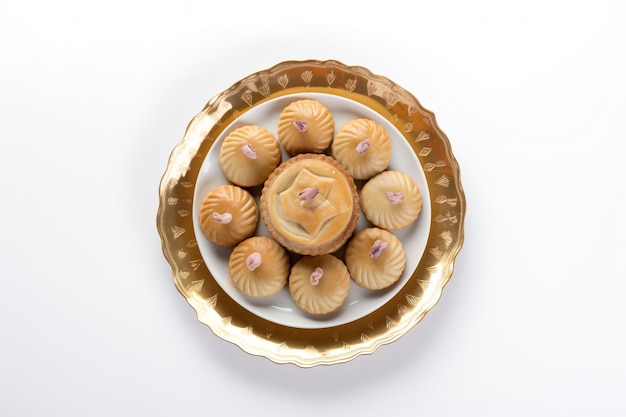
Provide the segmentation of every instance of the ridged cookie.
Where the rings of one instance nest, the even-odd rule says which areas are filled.
[[[404,271],[406,263],[406,256],[402,242],[392,233],[383,229],[372,227],[361,230],[348,243],[345,254],[345,261],[351,277],[361,287],[372,290],[378,290],[386,288],[398,281]]]
[[[416,220],[422,208],[422,198],[420,190],[410,176],[400,171],[384,171],[369,180],[362,188],[360,198],[363,211],[368,220],[378,227],[390,230],[396,230],[404,228]]]
[[[331,153],[341,164],[345,166],[354,178],[362,180],[368,179],[386,169],[390,162],[392,154],[392,145],[388,134],[382,125],[370,119],[360,118],[348,122],[340,127],[332,143]]]
[[[244,187],[250,187],[262,184],[268,176],[281,162],[281,152],[279,144],[271,132],[261,126],[249,125],[238,128],[227,135],[221,146],[219,160],[223,174],[227,179],[237,185]]]
[[[292,297],[297,306],[308,313],[318,315],[331,313],[341,306],[347,297],[350,284],[350,278],[347,268],[343,262],[333,255],[328,254],[317,256],[304,256],[293,265],[289,278],[289,290]]]
[[[289,258],[286,251],[273,239],[263,236],[253,236],[239,243],[232,252],[229,258],[229,273],[235,287],[245,294],[256,297],[267,297],[276,293],[286,285],[290,270]]]
[[[200,223],[203,233],[208,240],[220,246],[231,247],[253,234],[257,226],[259,215],[258,207],[254,198],[249,192],[238,186],[228,184],[217,187],[209,192],[204,198],[200,207],[199,216]]]
[[[290,155],[294,155],[302,153],[321,153],[329,147],[334,135],[334,119],[330,111],[324,104],[317,100],[309,99],[302,99],[291,103],[285,107],[279,116],[277,128],[277,133],[278,139],[285,149]]]

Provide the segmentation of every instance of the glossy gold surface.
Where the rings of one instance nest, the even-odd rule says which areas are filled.
[[[163,253],[171,266],[175,286],[196,312],[200,322],[205,324],[219,337],[238,346],[250,354],[263,356],[277,363],[290,363],[303,367],[334,364],[348,361],[362,354],[371,354],[381,345],[393,342],[413,328],[438,301],[453,272],[454,261],[463,244],[463,227],[466,205],[457,162],[452,153],[449,140],[437,125],[433,113],[423,108],[413,95],[384,77],[373,74],[363,67],[347,66],[338,61],[285,61],[267,70],[252,74],[211,99],[202,111],[192,119],[182,139],[173,150],[160,184],[157,226],[162,242]],[[231,123],[248,110],[272,98],[304,92],[316,92],[341,96],[365,105],[385,118],[401,132],[417,156],[428,182],[432,211],[429,236],[425,252],[410,278],[389,301],[371,314],[342,325],[311,329],[303,329],[280,325],[259,317],[242,307],[226,294],[211,275],[201,256],[193,229],[192,208],[194,187],[202,162],[219,134]]]

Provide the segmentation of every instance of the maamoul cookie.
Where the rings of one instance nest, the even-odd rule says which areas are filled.
[[[286,285],[290,270],[289,259],[286,250],[274,240],[264,236],[253,236],[241,242],[235,247],[230,256],[228,265],[231,278],[235,287],[245,294],[256,297],[267,297],[276,293]]]
[[[304,255],[317,255],[334,252],[344,244],[354,231],[360,212],[358,194],[354,181],[345,168],[332,157],[322,154],[300,154],[285,161],[269,176],[262,189],[260,202],[261,216],[271,235],[282,245],[289,250]]]
[[[317,256],[304,256],[295,263],[291,270],[289,278],[289,291],[296,305],[303,310],[311,314],[328,314],[340,307],[347,297],[350,284],[350,276],[344,262],[333,255],[328,254]]]
[[[360,198],[363,211],[368,220],[378,227],[390,230],[396,230],[406,227],[417,219],[422,207],[422,198],[420,190],[410,176],[400,171],[384,171],[369,180],[362,188]]]
[[[249,192],[238,186],[227,184],[218,187],[210,191],[203,200],[199,212],[199,218],[202,230],[207,239],[216,244],[222,246],[231,247],[253,234],[257,226],[258,220],[258,207],[254,198]]]
[[[386,169],[390,162],[392,154],[392,145],[388,134],[382,125],[370,119],[360,118],[348,122],[340,127],[332,143],[331,150],[332,156],[345,166],[354,178],[363,180],[368,179]]]
[[[279,116],[277,131],[278,139],[285,149],[291,155],[295,155],[301,153],[320,153],[327,149],[331,142],[334,135],[334,119],[328,108],[318,100],[308,99],[302,99],[291,103],[285,107]]]
[[[345,253],[345,262],[351,277],[361,287],[372,290],[378,290],[386,288],[397,282],[405,269],[406,261],[405,251],[401,241],[389,231],[375,227],[370,227],[358,232],[347,245]]]
[[[250,187],[262,184],[268,176],[281,162],[281,152],[279,144],[271,132],[264,128],[256,125],[249,125],[237,128],[226,136],[220,149],[219,161],[222,171],[227,179],[237,185],[244,187]]]

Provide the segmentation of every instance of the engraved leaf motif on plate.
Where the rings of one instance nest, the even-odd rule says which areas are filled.
[[[288,84],[289,80],[288,75],[286,74],[282,74],[284,75],[279,76],[277,80],[278,83],[284,88],[286,88]]]
[[[449,246],[453,241],[452,233],[449,231],[444,231],[439,235],[444,241],[446,245],[446,248],[449,247]]]
[[[335,80],[336,78],[336,76],[334,70],[332,70],[326,75],[326,79],[329,86],[331,86]]]
[[[371,97],[372,95],[376,94],[377,90],[377,84],[372,81],[368,81],[367,86],[367,95]]]
[[[175,240],[176,239],[177,239],[185,233],[186,229],[179,226],[173,226],[171,229],[172,234]]]
[[[424,140],[429,140],[430,138],[431,137],[429,132],[425,130],[421,130],[417,135],[415,139],[415,142],[426,141]]]
[[[403,317],[409,310],[410,309],[406,306],[402,304],[398,304],[397,307],[398,316],[401,317]]]
[[[250,90],[245,90],[241,96],[241,98],[244,102],[245,101],[248,106],[252,106],[253,101],[252,100],[252,91]]]
[[[346,80],[345,87],[346,91],[349,92],[353,92],[355,89],[357,85],[357,79],[353,78],[354,79],[350,79]]]
[[[204,280],[195,280],[197,281],[192,281],[189,286],[188,289],[190,292],[200,292],[204,283]]]
[[[414,306],[418,305],[420,301],[420,297],[418,297],[412,294],[406,294],[405,298],[410,305]]]
[[[385,106],[387,109],[391,109],[398,101],[398,96],[393,92],[388,92],[384,94]]]
[[[267,81],[263,80],[262,83],[262,84],[258,89],[259,93],[264,97],[266,97],[270,95],[271,91],[271,89]]]
[[[433,148],[425,147],[421,149],[419,153],[419,156],[425,157],[429,155],[431,153],[432,149]]]
[[[458,221],[456,216],[451,214],[452,213],[448,212],[444,215],[439,215],[434,218],[434,220],[440,223],[447,221],[452,222],[450,223],[454,224]]]
[[[439,185],[443,187],[449,187],[451,181],[450,180],[446,175],[442,175],[440,178],[435,181],[435,184]]]
[[[308,85],[311,81],[313,77],[313,72],[310,70],[306,70],[301,73],[301,77],[304,82]]]

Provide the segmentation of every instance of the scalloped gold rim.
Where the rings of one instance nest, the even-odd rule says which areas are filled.
[[[206,325],[219,337],[238,346],[247,353],[265,357],[276,363],[291,363],[304,368],[346,362],[360,355],[373,353],[378,347],[395,341],[419,323],[438,301],[453,272],[455,259],[462,247],[464,238],[463,228],[466,202],[460,179],[460,171],[448,139],[438,126],[433,113],[425,109],[412,94],[388,79],[359,66],[347,66],[335,60],[284,61],[266,70],[252,74],[210,99],[206,105],[190,122],[181,141],[173,149],[159,187],[159,207],[157,213],[157,228],[161,238],[163,254],[171,266],[174,285],[195,311],[200,322]],[[215,140],[224,129],[246,111],[272,98],[304,92],[320,92],[344,97],[364,105],[377,112],[397,127],[415,152],[427,179],[432,207],[432,217],[426,251],[407,283],[383,306],[367,316],[342,325],[315,329],[302,329],[280,325],[258,317],[235,302],[223,291],[209,272],[198,249],[191,216],[194,187],[202,161]]]

